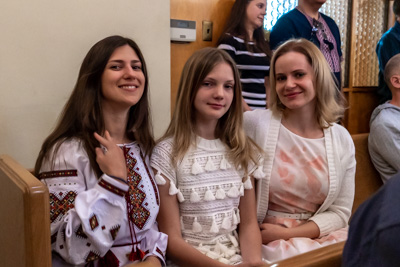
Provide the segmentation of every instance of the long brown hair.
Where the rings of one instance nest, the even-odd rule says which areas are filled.
[[[236,167],[243,166],[246,173],[248,163],[251,159],[254,163],[257,163],[254,147],[258,147],[250,139],[246,137],[242,127],[243,122],[242,99],[240,77],[235,63],[232,59],[225,51],[214,48],[208,47],[197,51],[189,58],[184,67],[181,76],[177,94],[176,106],[169,127],[161,140],[171,137],[174,139],[174,147],[172,153],[174,164],[181,160],[191,145],[194,144],[195,114],[194,101],[200,86],[208,74],[213,70],[215,66],[221,63],[227,63],[232,69],[234,76],[234,95],[232,103],[228,110],[218,121],[215,131],[215,136],[230,148],[229,155]]]
[[[105,125],[101,107],[102,91],[101,78],[107,63],[113,52],[118,48],[125,45],[129,45],[136,53],[142,64],[142,69],[145,79],[144,93],[138,103],[130,108],[126,128],[126,133],[129,139],[137,141],[141,146],[146,154],[150,154],[154,145],[154,141],[151,124],[148,95],[148,76],[146,64],[143,56],[137,44],[131,39],[119,36],[110,36],[96,43],[89,51],[83,61],[81,66],[76,84],[72,93],[69,99],[65,105],[54,130],[45,140],[39,153],[35,166],[35,175],[38,176],[41,166],[46,158],[50,160],[54,164],[54,157],[62,142],[68,139],[75,138],[79,139],[82,143],[88,155],[91,166],[99,178],[102,173],[96,161],[95,148],[99,146],[98,141],[94,138],[93,133],[96,132],[103,134],[105,130]],[[54,146],[53,158],[48,158]]]
[[[250,52],[262,52],[266,54],[270,59],[271,53],[269,43],[265,39],[264,30],[262,26],[254,30],[253,35],[249,37],[245,27],[246,13],[247,7],[249,3],[254,0],[236,0],[231,10],[231,13],[228,19],[220,37],[217,42],[217,46],[222,43],[223,43],[226,38],[229,38],[229,34],[230,35],[238,37],[243,38],[246,45],[250,51],[250,47],[248,46],[249,38],[253,38],[254,45],[255,51]]]

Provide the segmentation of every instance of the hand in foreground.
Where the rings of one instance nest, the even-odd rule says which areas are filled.
[[[100,168],[105,174],[113,176],[118,177],[126,181],[127,177],[127,171],[125,159],[124,154],[121,148],[115,143],[107,130],[105,131],[104,137],[103,137],[96,133],[94,133],[94,137],[98,140],[102,147],[103,148],[97,147],[96,150],[96,160]]]
[[[266,267],[268,266],[265,262],[259,261],[261,262],[249,263],[243,263],[236,265],[233,266],[246,267]]]
[[[263,244],[267,244],[270,242],[280,239],[284,239],[284,240],[288,239],[287,234],[287,232],[288,228],[281,225],[266,223],[262,223],[260,226],[261,233],[262,237],[262,242]]]
[[[160,261],[157,257],[153,256],[150,256],[146,258],[145,261],[136,263],[133,263],[129,264],[123,266],[127,267],[160,267],[162,266]]]

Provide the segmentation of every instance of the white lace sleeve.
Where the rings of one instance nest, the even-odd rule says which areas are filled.
[[[177,177],[176,170],[172,163],[172,157],[171,153],[173,148],[172,139],[168,139],[159,143],[154,149],[152,153],[151,160],[151,167],[155,169],[156,179],[158,175],[162,175],[169,179],[175,186],[177,182],[176,177]],[[160,183],[160,180],[157,180],[157,184],[162,184],[162,182]]]

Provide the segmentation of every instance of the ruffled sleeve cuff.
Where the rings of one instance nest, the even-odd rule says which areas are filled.
[[[168,236],[166,234],[156,231],[152,229],[148,233],[146,238],[147,246],[146,254],[143,260],[150,256],[154,256],[158,258],[163,266],[166,266],[166,263],[165,258],[168,240]]]

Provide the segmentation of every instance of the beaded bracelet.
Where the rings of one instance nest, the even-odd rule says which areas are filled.
[[[118,180],[126,184],[128,184],[127,181],[119,177],[114,176],[110,175],[107,175],[114,179]]]

